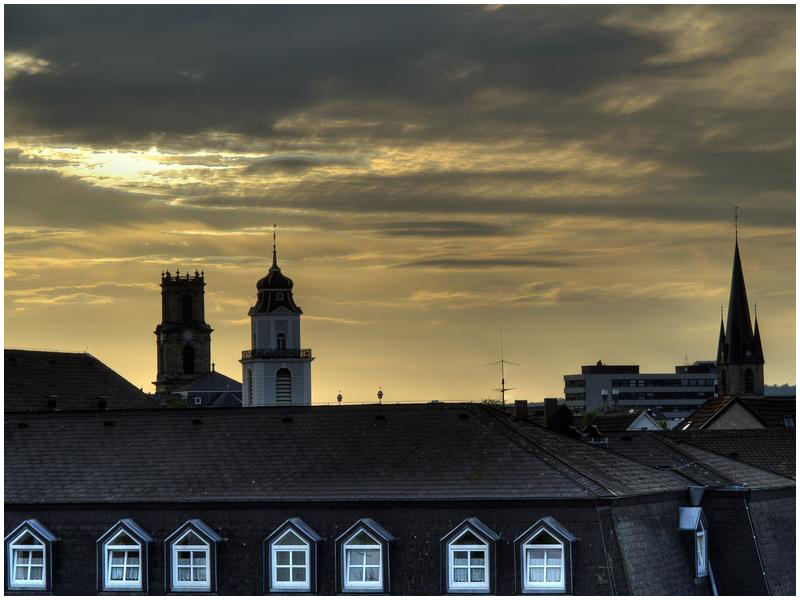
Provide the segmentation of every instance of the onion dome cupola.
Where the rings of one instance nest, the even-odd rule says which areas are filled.
[[[290,278],[283,274],[277,262],[276,239],[276,232],[274,228],[273,233],[273,260],[266,276],[260,279],[256,285],[258,294],[256,304],[249,310],[249,315],[271,313],[281,309],[285,312],[290,312],[296,314],[302,314],[301,308],[295,304],[292,291],[293,282]]]

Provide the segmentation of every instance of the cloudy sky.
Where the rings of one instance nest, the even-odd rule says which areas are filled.
[[[218,369],[240,380],[239,353],[249,345],[247,312],[270,259],[270,226],[278,223],[280,265],[295,282],[295,299],[304,310],[303,345],[313,348],[313,401],[331,402],[340,388],[347,401],[370,401],[381,385],[389,401],[496,397],[498,373],[485,365],[499,356],[500,329],[504,329],[506,357],[519,364],[506,373],[512,399],[563,395],[563,375],[595,361],[639,363],[645,371],[671,371],[676,363],[714,358],[721,302],[727,304],[733,249],[733,206],[740,206],[740,245],[751,305],[757,302],[766,358],[766,383],[795,382],[795,6],[545,7],[133,7],[5,6],[5,346],[87,350],[148,391],[155,376],[155,326],[160,319],[159,281],[161,269],[205,269],[207,320],[214,328],[212,351]]]

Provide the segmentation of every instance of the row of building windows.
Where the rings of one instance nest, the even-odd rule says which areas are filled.
[[[291,518],[264,540],[265,592],[316,593],[316,544],[323,540],[299,518]],[[336,538],[336,552],[342,591],[380,593],[389,592],[387,585],[390,543],[396,539],[372,519],[362,519]],[[569,545],[577,539],[550,516],[537,522],[514,541],[518,550],[520,581],[522,591],[565,592],[571,552]],[[494,544],[501,538],[475,517],[466,520],[442,538],[442,555],[447,573],[447,591],[459,593],[490,593],[493,589]],[[164,540],[166,568],[170,592],[213,592],[217,591],[216,546],[223,539],[202,521],[193,518]],[[121,519],[97,541],[99,591],[148,592],[148,545],[154,541],[133,519]],[[24,522],[6,537],[6,554],[8,558],[8,588],[14,590],[51,590],[52,546],[58,539],[38,520],[32,519]]]
[[[643,379],[636,380],[618,379],[612,380],[612,387],[712,387],[717,384],[715,379],[704,379],[695,378],[691,379]]]
[[[637,393],[631,392],[622,392],[618,394],[620,400],[641,400],[658,399],[662,400],[671,399],[704,399],[713,397],[713,392],[708,391],[706,392],[641,392]]]

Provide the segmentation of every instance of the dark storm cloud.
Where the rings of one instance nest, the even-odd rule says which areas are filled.
[[[27,52],[51,63],[47,72],[17,75],[6,95],[15,130],[31,129],[99,143],[120,143],[208,131],[231,131],[253,136],[273,136],[275,121],[290,113],[320,104],[357,99],[360,105],[381,102],[444,108],[463,101],[475,90],[490,87],[510,87],[571,96],[637,70],[645,57],[659,50],[662,43],[613,30],[598,23],[606,9],[540,7],[489,12],[460,11],[445,7],[67,7],[12,7],[6,7],[6,51]]]

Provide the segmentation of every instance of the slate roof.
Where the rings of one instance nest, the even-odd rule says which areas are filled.
[[[89,353],[77,353],[5,349],[5,354],[4,412],[20,412],[53,411],[48,406],[48,401],[54,401],[58,411],[87,410],[98,410],[98,400],[105,399],[108,409],[154,408],[158,406],[156,400],[139,389]]]
[[[768,489],[789,487],[794,486],[794,481],[770,471],[712,452],[707,451],[685,441],[671,432],[657,432],[634,431],[608,435],[608,446],[609,450],[660,470],[678,473],[697,484],[712,487],[724,487],[732,485],[741,485],[757,489]]]
[[[773,472],[796,480],[796,434],[794,429],[764,429],[762,430],[726,430],[672,431],[666,432],[670,438]]]
[[[607,497],[686,489],[690,481],[673,473],[660,471],[534,425],[518,426],[498,411],[476,404],[435,404],[188,409],[49,414],[7,414],[5,425],[5,502],[32,503],[343,500],[551,499]]]
[[[683,430],[688,424],[687,430],[697,430],[705,428],[718,418],[736,402],[744,407],[756,417],[767,428],[785,428],[784,417],[790,416],[794,418],[796,411],[796,399],[792,396],[760,396],[756,397],[738,396],[713,397],[699,407],[676,426],[675,430]]]

